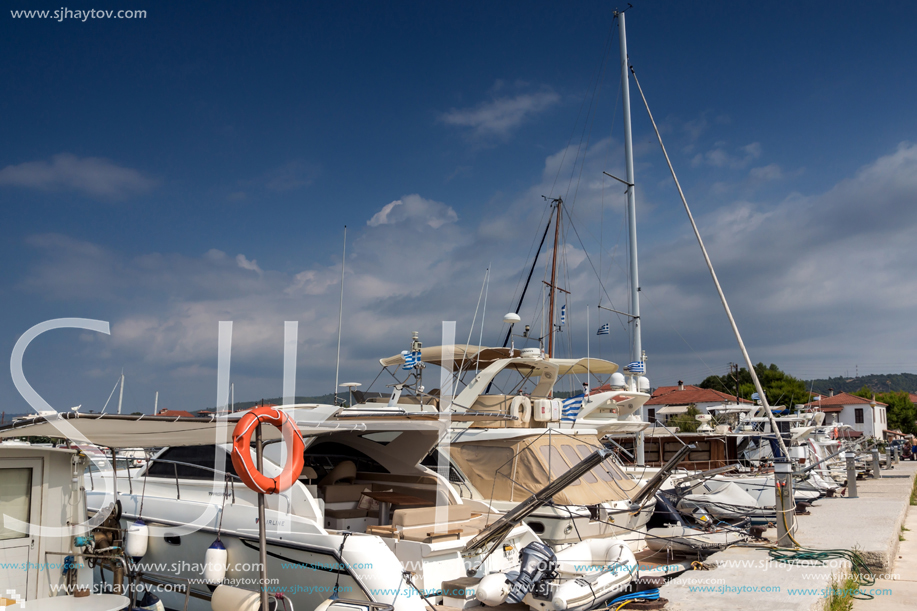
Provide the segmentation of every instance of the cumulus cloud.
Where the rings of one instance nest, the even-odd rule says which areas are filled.
[[[495,97],[470,108],[453,108],[441,114],[438,120],[448,125],[469,129],[472,137],[478,139],[486,139],[496,137],[505,137],[527,120],[551,108],[560,102],[560,95],[548,88],[535,92],[521,92],[515,95]],[[496,87],[497,92],[503,87]]]
[[[458,219],[457,214],[453,208],[443,203],[425,199],[416,194],[412,194],[391,202],[387,204],[367,221],[367,225],[374,227],[408,222],[421,224],[437,229],[448,223],[455,223]]]
[[[137,170],[120,166],[106,159],[91,157],[80,157],[67,153],[61,153],[52,157],[50,161],[35,161],[14,165],[10,165],[0,170],[0,186],[11,186],[49,191],[73,191],[99,199],[120,200],[147,192],[156,186],[157,182]]]
[[[902,340],[917,293],[911,251],[917,216],[917,146],[905,144],[819,195],[789,195],[778,201],[738,200],[698,215],[700,228],[753,359],[777,363],[799,376],[815,360],[830,373],[854,360],[911,358],[914,349]],[[256,250],[238,258],[212,248],[197,257],[155,252],[136,257],[56,234],[31,237],[26,244],[35,258],[19,288],[30,300],[91,305],[94,311],[106,308],[113,327],[111,338],[79,343],[87,353],[86,370],[116,376],[122,363],[136,363],[161,385],[172,384],[188,399],[184,407],[213,404],[218,320],[234,320],[232,365],[237,397],[278,396],[281,391],[283,320],[300,320],[300,394],[330,392],[334,373],[341,262],[333,257],[285,272],[254,261],[267,259]],[[411,194],[381,207],[366,224],[348,235],[341,373],[349,380],[368,382],[377,374],[378,359],[406,348],[412,331],[419,331],[426,345],[438,344],[441,320],[458,320],[459,341],[466,340],[486,267],[491,269],[484,343],[502,340],[500,314],[513,308],[520,273],[530,262],[530,246],[541,235],[540,214],[531,203],[553,181],[561,152],[546,158],[543,179],[505,206],[496,206],[479,217],[459,218],[450,205]],[[644,347],[650,352],[653,382],[660,384],[681,378],[698,381],[709,372],[695,361],[709,364],[736,360],[736,346],[692,235],[656,240],[641,224],[641,291]],[[569,292],[568,324],[559,341],[566,355],[585,353],[585,308],[593,307],[600,291],[591,266],[599,263],[588,235],[601,203],[601,185],[585,181],[570,215],[587,244],[584,250],[572,232],[567,232],[560,283]],[[610,314],[598,312],[592,317],[592,355],[619,361],[629,358],[625,330]],[[627,277],[607,275],[626,264],[605,259],[603,305],[627,310]],[[540,289],[532,289],[520,314],[537,330],[542,316]],[[609,142],[586,152],[586,176],[598,161]],[[600,323],[611,321],[613,332],[603,345],[593,336]],[[540,265],[533,285],[545,271]]]

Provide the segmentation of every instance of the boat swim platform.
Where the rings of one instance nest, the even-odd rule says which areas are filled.
[[[910,532],[900,530],[905,523],[917,468],[917,462],[902,461],[889,470],[882,469],[882,479],[857,480],[858,498],[837,497],[820,499],[809,509],[810,515],[796,516],[798,529],[794,536],[803,547],[819,549],[856,549],[876,575],[893,573],[896,559],[899,567],[909,565],[910,582],[895,586],[882,581],[864,589],[891,588],[892,595],[877,596],[874,601],[856,601],[855,610],[894,609],[893,604],[903,604],[902,608],[913,608],[913,595],[917,589],[917,568],[913,557],[897,560],[901,534],[917,552],[917,507],[912,510],[908,523],[915,524]],[[671,611],[707,610],[716,611],[748,610],[761,611],[821,611],[825,604],[825,591],[831,587],[832,580],[849,572],[849,563],[843,559],[824,566],[789,565],[771,560],[767,550],[748,547],[733,547],[707,557],[704,566],[716,566],[711,570],[689,571],[667,583],[660,590],[660,595],[669,601],[665,609]],[[776,529],[768,529],[765,535],[772,543],[776,540]]]

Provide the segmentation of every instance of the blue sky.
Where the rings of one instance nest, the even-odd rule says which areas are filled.
[[[627,306],[622,193],[600,173],[623,174],[617,38],[609,3],[339,3],[283,3],[268,7],[234,3],[94,3],[96,9],[147,9],[146,19],[23,19],[4,14],[0,72],[0,200],[3,204],[0,351],[8,352],[26,328],[53,317],[78,316],[111,321],[111,338],[63,330],[36,340],[26,357],[26,375],[52,405],[101,407],[122,367],[128,376],[128,406],[148,410],[158,389],[163,407],[200,407],[215,402],[217,322],[234,319],[233,377],[240,399],[281,394],[283,320],[300,320],[298,393],[325,393],[333,388],[342,227],[349,226],[342,378],[367,383],[375,376],[375,359],[400,351],[416,329],[429,344],[438,342],[440,320],[456,320],[463,341],[468,333],[486,267],[492,265],[483,341],[495,344],[545,211],[542,195],[564,196],[582,241],[567,233],[564,281],[573,292],[563,350],[585,352],[587,306],[592,327],[611,321],[614,334],[590,346],[609,359],[628,361],[628,340],[620,321],[598,315],[599,289],[589,262],[602,268],[608,294],[619,310]],[[913,244],[917,166],[913,30],[917,9],[907,2],[809,2],[777,6],[746,2],[638,2],[627,14],[629,52],[755,361],[774,362],[800,377],[916,370],[909,307],[915,296]],[[739,356],[632,83],[644,337],[654,386],[721,373]],[[0,385],[7,411],[25,408],[7,376]],[[537,329],[540,323],[540,294],[521,313]],[[13,1],[9,9],[60,9],[50,3]]]

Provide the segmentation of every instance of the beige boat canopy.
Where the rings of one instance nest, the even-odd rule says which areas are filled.
[[[507,348],[498,348],[464,344],[457,344],[453,346],[430,346],[421,349],[421,357],[423,362],[440,366],[444,363],[444,355],[448,348],[452,348],[452,363],[474,363],[477,369],[483,369],[502,359],[521,358],[521,351]],[[595,373],[596,374],[612,374],[619,370],[618,365],[607,360],[591,358],[571,359],[552,358],[554,359],[522,359],[518,362],[507,364],[507,369],[532,369],[535,363],[544,362],[558,365],[558,375]],[[402,354],[380,359],[381,365],[385,367],[404,364],[404,358]]]
[[[602,446],[596,437],[588,435],[564,436],[547,434],[542,436],[510,439],[464,442],[452,446],[450,452],[452,458],[459,468],[484,497],[497,501],[521,502]],[[592,505],[607,502],[625,500],[639,492],[636,482],[623,473],[619,467],[610,460],[605,460],[553,498],[554,503],[561,505]]]
[[[421,357],[423,362],[441,366],[444,361],[444,354],[447,348],[451,348],[453,353],[452,362],[473,361],[477,363],[479,359],[482,368],[488,366],[497,360],[520,356],[520,351],[507,348],[495,348],[464,344],[456,344],[452,346],[431,346],[421,348]],[[404,358],[401,353],[387,358],[380,359],[380,363],[385,367],[404,364]]]

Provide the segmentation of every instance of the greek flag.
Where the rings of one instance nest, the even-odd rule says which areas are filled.
[[[581,394],[580,395],[563,400],[562,405],[562,413],[561,422],[575,422],[577,416],[582,407],[585,395]]]
[[[645,373],[645,366],[644,362],[640,361],[636,361],[628,364],[625,369],[633,373],[641,374]]]
[[[566,321],[566,304],[565,304],[561,306],[560,319],[560,325],[564,325]]]
[[[411,370],[421,363],[421,351],[409,351],[405,350],[401,353],[405,361],[402,367],[403,370]]]
[[[605,323],[598,329],[597,334],[598,335],[609,335],[610,333],[610,327],[609,323]]]

